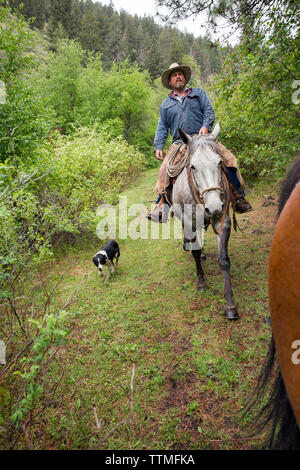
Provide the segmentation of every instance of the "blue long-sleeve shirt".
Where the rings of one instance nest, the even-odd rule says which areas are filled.
[[[169,131],[173,138],[173,142],[180,142],[181,140],[178,130],[180,128],[189,135],[198,134],[201,127],[206,127],[210,132],[215,119],[215,114],[212,106],[205,91],[199,88],[196,88],[188,90],[184,98],[180,102],[172,91],[160,106],[160,116],[154,140],[154,145],[155,151],[164,147]]]

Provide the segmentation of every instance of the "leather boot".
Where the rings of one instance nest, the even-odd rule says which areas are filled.
[[[239,193],[236,188],[232,185],[231,184],[232,192],[232,193],[234,200],[236,211],[238,213],[244,213],[253,210],[252,206],[249,203],[242,194]]]
[[[155,207],[153,211],[146,214],[146,217],[150,220],[156,222],[164,223],[168,222],[169,205],[167,203],[163,194],[162,194],[159,202]]]

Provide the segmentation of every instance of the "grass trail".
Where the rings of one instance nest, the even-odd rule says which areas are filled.
[[[253,389],[270,337],[267,285],[268,252],[274,227],[276,207],[261,207],[263,195],[272,188],[257,188],[246,193],[255,211],[237,217],[243,232],[232,233],[229,248],[234,293],[241,319],[233,323],[226,320],[223,314],[223,278],[217,262],[216,237],[210,229],[205,236],[205,251],[208,259],[203,263],[208,290],[200,294],[196,292],[196,272],[192,254],[182,251],[182,240],[120,240],[121,257],[118,270],[111,277],[106,287],[92,263],[93,254],[99,249],[101,242],[92,243],[89,247],[59,258],[51,267],[47,275],[49,286],[57,281],[62,273],[66,273],[57,293],[57,302],[67,299],[81,285],[78,299],[70,309],[73,313],[71,336],[67,346],[61,348],[49,372],[55,381],[65,371],[57,389],[59,401],[56,408],[49,408],[38,426],[40,434],[36,434],[37,448],[62,449],[250,449],[264,447],[263,435],[249,440],[247,431],[253,416],[241,417],[241,410],[249,393]],[[128,204],[153,200],[152,192],[158,169],[145,173],[136,186],[122,193],[128,197]],[[130,382],[133,364],[135,364],[134,393],[134,414],[127,423],[121,426],[104,442],[99,441],[130,412]],[[96,427],[95,411],[101,422],[101,430]]]

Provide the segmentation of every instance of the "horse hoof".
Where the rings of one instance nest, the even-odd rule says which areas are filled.
[[[225,309],[225,317],[229,320],[237,320],[239,319],[239,315],[236,307],[232,307]]]
[[[198,283],[197,286],[197,291],[200,292],[204,291],[206,290],[206,286],[205,282],[203,283]]]

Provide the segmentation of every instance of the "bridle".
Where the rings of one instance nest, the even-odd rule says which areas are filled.
[[[201,208],[204,214],[204,200],[203,198],[206,193],[213,190],[219,190],[222,195],[226,191],[226,202],[223,214],[220,220],[220,226],[218,230],[216,230],[214,222],[211,217],[210,222],[215,233],[219,235],[223,227],[224,221],[229,208],[230,199],[232,200],[233,216],[233,224],[235,231],[238,226],[235,215],[235,203],[231,192],[231,188],[228,181],[225,164],[221,162],[223,188],[219,186],[213,186],[206,188],[201,192],[198,188],[196,189],[190,166],[190,160],[186,144],[182,144],[175,147],[170,154],[168,159],[167,166],[166,177],[174,178],[178,176],[185,167],[187,168],[188,182],[192,193],[196,202]],[[176,164],[176,159],[178,152],[184,152],[184,156]],[[198,189],[199,195],[196,193]],[[172,204],[168,201],[170,205]]]
[[[230,188],[226,173],[226,169],[222,161],[221,163],[222,177],[223,185],[226,187],[225,190],[219,186],[213,186],[206,188],[201,192],[198,187],[199,196],[197,193],[192,175],[190,163],[188,165],[187,169],[188,179],[189,185],[193,195],[196,202],[200,206],[204,214],[204,194],[210,191],[215,190],[219,190],[222,195],[226,191],[226,201],[224,210],[222,216],[220,220],[220,225],[218,231],[215,227],[214,221],[211,217],[210,222],[215,233],[215,234],[219,235],[221,233],[227,212],[229,207],[230,197]]]

